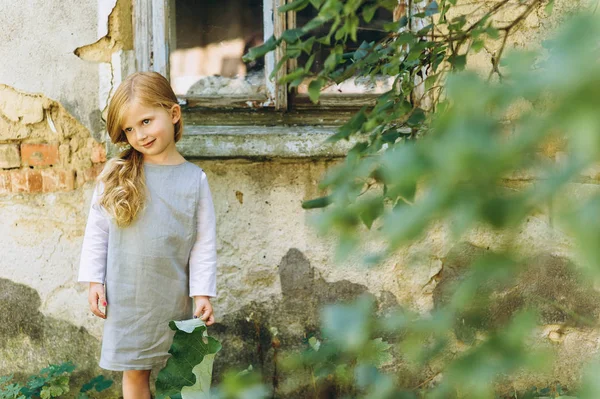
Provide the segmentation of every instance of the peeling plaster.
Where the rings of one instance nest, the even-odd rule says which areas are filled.
[[[109,15],[107,25],[107,33],[94,43],[79,47],[74,50],[75,55],[86,61],[111,63],[112,54],[120,50],[133,50],[132,8],[131,0],[117,0],[115,5]]]
[[[52,142],[70,142],[72,149],[64,148],[60,151],[60,166],[76,169],[88,168],[92,166],[91,155],[96,142],[92,137],[88,129],[84,126],[66,110],[62,104],[39,93],[26,93],[9,86],[0,84],[0,142],[12,142],[16,141],[35,142],[43,141]]]
[[[32,138],[43,139],[63,140],[74,136],[84,131],[89,137],[89,131],[67,112],[61,104],[41,94],[24,92],[0,83],[0,140],[12,140]]]

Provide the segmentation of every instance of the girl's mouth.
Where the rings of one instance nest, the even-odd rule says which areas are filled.
[[[156,141],[154,140],[150,142],[142,146],[145,148],[148,148]]]

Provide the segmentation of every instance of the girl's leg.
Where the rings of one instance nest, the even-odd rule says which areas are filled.
[[[149,383],[149,379],[151,370],[128,370],[123,372],[123,380],[122,384],[123,390],[123,399],[150,399],[151,397]]]

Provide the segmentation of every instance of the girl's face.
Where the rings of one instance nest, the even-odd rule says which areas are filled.
[[[142,153],[145,161],[160,163],[177,154],[174,137],[174,124],[178,122],[181,116],[181,110],[179,105],[173,105],[172,109],[167,109],[160,107],[149,107],[141,104],[134,100],[130,105],[125,115],[123,123],[123,129],[129,143],[133,148]]]

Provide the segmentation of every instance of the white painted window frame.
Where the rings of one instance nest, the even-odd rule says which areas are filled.
[[[176,0],[136,0],[134,6],[134,49],[136,61],[136,71],[156,71],[169,78],[169,57],[170,51],[175,42],[175,19],[172,13]],[[271,52],[265,56],[265,80],[269,97],[275,101],[274,107],[279,110],[287,108],[287,88],[283,85],[279,84],[268,79],[274,69],[277,62],[283,55],[283,49],[278,49],[275,53]],[[284,4],[286,0],[264,0],[263,12],[264,40],[269,39],[273,34],[280,35],[286,28],[285,16],[281,16],[276,11],[278,7]],[[282,69],[280,75],[286,72]]]

